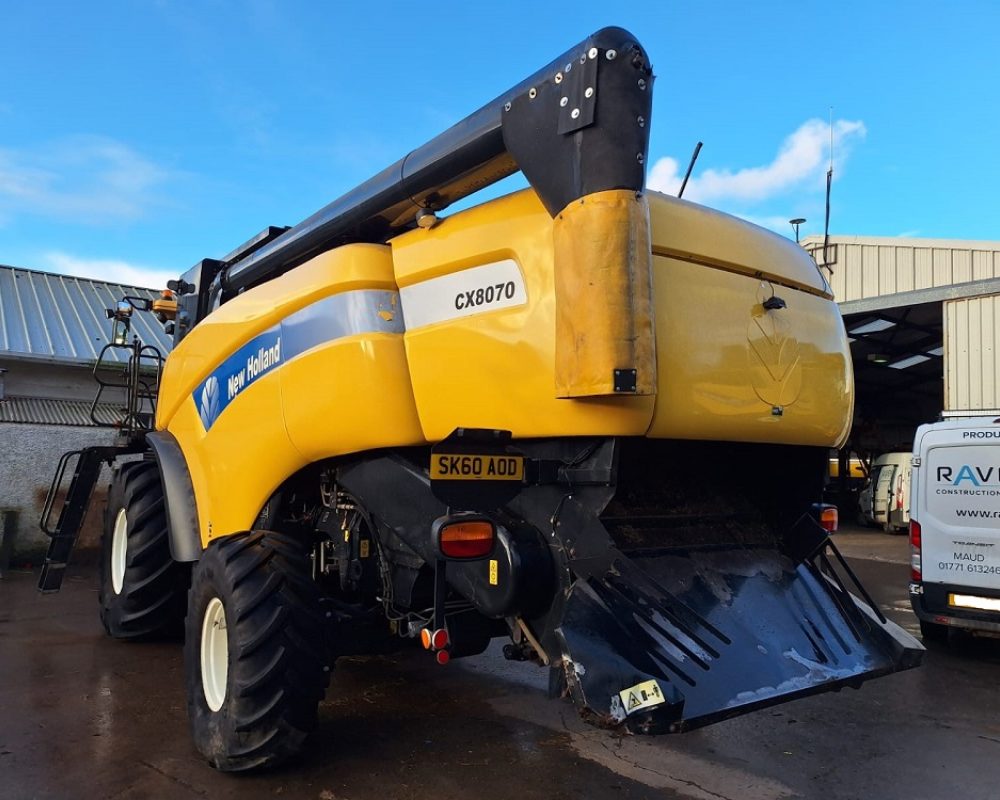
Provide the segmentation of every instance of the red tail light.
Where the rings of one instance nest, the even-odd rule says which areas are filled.
[[[919,522],[911,519],[909,536],[911,548],[911,579],[914,581],[922,581],[921,551],[921,528]]]
[[[903,478],[901,474],[897,478],[897,483],[895,495],[896,499],[896,509],[900,511],[903,507]]]

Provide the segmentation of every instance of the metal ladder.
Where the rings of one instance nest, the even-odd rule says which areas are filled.
[[[38,588],[42,593],[51,593],[59,590],[89,504],[90,499],[100,474],[102,463],[110,463],[118,456],[141,451],[141,446],[128,445],[94,446],[64,453],[59,462],[45,501],[39,523],[41,528],[51,539],[39,579]],[[72,477],[55,526],[51,528],[51,519],[56,499],[67,469],[74,456],[76,460]]]

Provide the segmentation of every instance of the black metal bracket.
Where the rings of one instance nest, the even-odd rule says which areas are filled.
[[[640,193],[645,185],[653,75],[646,55],[635,41],[604,41],[596,34],[561,64],[509,102],[502,125],[504,146],[553,217],[574,201],[589,194],[612,189],[630,189]]]
[[[556,77],[560,79],[557,83],[561,89],[559,120],[557,130],[559,134],[569,134],[593,124],[597,100],[598,80],[598,68],[600,51],[593,47],[593,57],[588,56],[588,52],[583,51],[578,59],[567,61],[563,69]]]
[[[620,368],[614,370],[613,377],[613,385],[615,393],[635,393],[637,389],[637,369]]]

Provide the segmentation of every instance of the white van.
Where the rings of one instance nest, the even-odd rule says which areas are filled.
[[[918,427],[913,452],[913,504],[910,527],[911,559],[910,599],[925,638],[942,638],[950,627],[1000,634],[1000,418],[955,419]]]
[[[861,511],[867,523],[878,525],[888,532],[906,531],[909,523],[910,512],[911,452],[894,452],[881,455],[874,462],[868,479],[859,497]]]

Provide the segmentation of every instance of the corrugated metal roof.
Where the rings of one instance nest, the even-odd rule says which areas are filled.
[[[0,401],[0,423],[18,423],[96,427],[90,416],[91,403],[86,401],[16,397],[8,396]],[[122,410],[111,404],[98,404],[95,410],[95,415],[102,424],[113,425],[122,418]]]
[[[111,334],[111,324],[104,309],[111,308],[125,295],[155,298],[159,292],[144,288],[0,265],[0,356],[75,364],[94,363]],[[133,315],[132,330],[144,343],[153,345],[166,355],[173,343],[155,317],[147,313],[137,312]],[[126,353],[114,347],[107,356],[114,361],[125,362]]]

